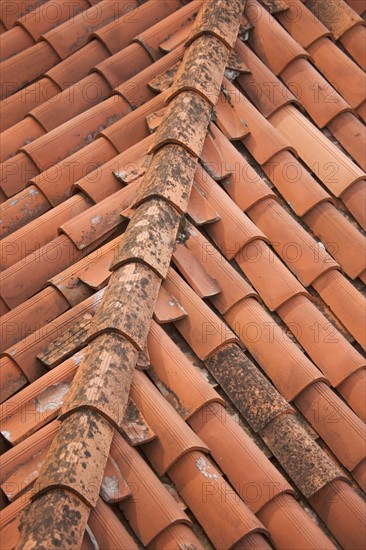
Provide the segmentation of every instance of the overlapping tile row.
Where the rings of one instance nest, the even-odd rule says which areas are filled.
[[[76,547],[81,541],[81,535],[87,519],[89,506],[95,507],[113,435],[113,427],[120,428],[125,413],[132,371],[136,364],[138,351],[142,352],[161,280],[166,277],[180,219],[180,215],[172,204],[158,197],[145,201],[136,208],[112,265],[113,272],[106,291],[87,332],[88,348],[63,406],[60,429],[52,444],[37,482],[33,500],[23,524],[19,545],[39,544],[65,537],[68,547]],[[204,99],[194,91],[188,92],[182,90],[174,97],[158,131],[150,151],[162,150],[171,143],[176,143],[190,155],[187,166],[180,179],[185,210],[187,205],[197,158],[201,153],[211,112],[211,105],[205,97],[210,90],[210,79]],[[59,506],[69,504],[70,499],[79,501],[74,511],[80,519],[78,529],[71,529],[67,520],[48,526],[47,533],[33,530],[33,525],[43,517],[43,507],[48,505],[57,494]],[[232,508],[236,515],[232,528],[221,542],[229,548],[249,533],[266,531],[244,505],[238,507],[233,500]],[[239,2],[230,6],[205,4],[200,22],[214,18],[218,25],[218,33],[227,35],[226,29],[238,28],[242,7]],[[218,66],[222,69],[216,73],[216,79],[222,79],[229,51],[225,44],[223,51],[216,50]],[[215,43],[220,40],[207,28],[203,31]],[[161,251],[157,250],[150,238],[161,244]],[[153,164],[144,177],[149,180],[149,172],[155,169]],[[58,467],[60,461],[65,465],[61,471]],[[218,475],[212,473],[213,479],[218,480]],[[61,487],[66,494],[58,494]],[[181,163],[176,169],[183,171]],[[75,461],[75,453],[79,455],[79,460]],[[205,460],[199,454],[197,460]],[[222,530],[215,532],[217,538]],[[191,42],[187,55],[193,46]],[[65,526],[69,532],[63,533]],[[197,498],[201,492],[198,487]]]
[[[87,403],[123,430],[127,443],[116,431],[105,469],[102,475],[101,495],[106,502],[117,502],[141,543],[156,548],[201,544],[190,529],[189,520],[131,445],[139,445],[159,476],[167,474],[216,547],[230,547],[246,534],[238,546],[267,548],[266,527],[275,546],[329,548],[335,547],[294,498],[291,484],[277,471],[223,408],[225,402],[200,375],[158,324],[173,322],[189,346],[206,365],[255,432],[264,439],[284,469],[344,548],[363,547],[362,501],[348,483],[346,473],[322,452],[288,403],[293,402],[321,436],[321,442],[362,485],[364,473],[363,425],[329,386],[329,381],[362,417],[365,378],[364,363],[341,324],[326,310],[327,317],[309,301],[304,287],[312,284],[325,297],[332,285],[350,295],[346,277],[334,278],[339,265],[319,247],[310,256],[307,248],[316,245],[229,140],[240,139],[277,186],[284,186],[297,215],[318,221],[316,207],[321,206],[322,220],[338,220],[337,240],[352,229],[355,243],[351,257],[328,250],[352,278],[357,278],[362,247],[357,231],[330,202],[329,196],[304,169],[302,174],[311,189],[305,198],[273,175],[272,157],[293,165],[297,151],[226,80],[216,108],[216,123],[207,136],[177,135],[174,125],[181,112],[170,105],[166,124],[177,144],[168,143],[163,125],[167,98],[176,92],[163,91],[171,83],[170,70],[183,56],[182,40],[189,37],[191,26],[181,19],[169,43],[177,48],[153,65],[148,58],[136,76],[115,89],[127,111],[92,143],[54,166],[54,182],[45,171],[18,199],[24,203],[43,192],[48,199],[37,204],[48,213],[12,234],[4,244],[8,292],[4,293],[7,328],[1,374],[5,382],[3,399],[24,388],[5,404],[4,435],[15,447],[6,453],[3,489],[12,503],[4,509],[4,531],[15,546],[20,509],[28,503],[18,498],[34,481],[48,449],[60,426],[54,419],[63,405],[64,416],[71,408],[64,401],[75,373],[80,387],[69,394],[67,403]],[[163,220],[168,224],[186,210],[191,223],[180,224],[173,262],[190,286],[171,268],[158,294],[147,349],[143,345],[143,328],[121,315],[127,305],[104,287],[111,276],[110,265],[127,273],[131,285],[136,279],[118,237],[136,208],[158,217],[161,200],[167,205]],[[62,493],[86,519],[89,504],[95,505],[88,525],[101,547],[132,548],[136,544],[97,493],[81,485],[73,488],[83,496],[82,506],[73,494]],[[127,348],[141,370],[151,363],[149,374],[164,399],[143,372],[134,371],[126,415],[123,420],[119,405],[127,396],[118,394],[103,349],[108,344],[115,359],[120,352],[121,333],[131,343],[134,329],[137,342]],[[250,82],[261,82],[253,65],[265,68],[249,49],[239,42],[235,48],[243,63],[239,83],[261,113],[270,117],[252,96]],[[157,249],[141,247],[135,235],[125,234],[132,261],[148,262],[159,281],[169,266]],[[259,302],[256,293],[227,261],[235,258],[270,309],[279,313],[315,363],[316,367]],[[124,48],[124,61],[145,44],[155,60],[161,55],[158,45],[165,35],[148,28],[148,43],[143,36],[133,48]],[[174,188],[177,172],[192,170],[195,155],[201,157],[190,198],[187,178],[179,192]],[[197,93],[197,109],[204,105],[205,89],[194,90],[193,81],[182,79],[182,68],[178,70],[183,105],[188,93]],[[10,285],[39,265],[40,257],[46,260],[38,275],[14,293]],[[108,400],[98,400],[93,381],[96,375],[102,384],[110,380],[115,388]],[[91,338],[97,345],[91,354],[92,378],[78,370]],[[300,261],[294,263],[286,248],[289,232],[300,248]],[[286,13],[284,2],[263,2],[277,18]],[[84,437],[83,408],[69,430],[80,430],[87,450],[88,434]],[[94,313],[103,296],[112,315]],[[302,287],[269,248],[269,242],[298,278]],[[94,159],[100,166],[89,177],[83,169]],[[69,160],[80,162],[71,178],[67,174]],[[39,498],[56,509],[55,499],[46,493]],[[99,430],[110,437],[110,425],[101,420]],[[117,528],[112,541],[103,520]],[[46,261],[52,250],[63,250],[53,262]],[[276,387],[277,392],[255,365],[253,357]],[[106,95],[126,77],[109,82]],[[209,105],[219,92],[216,85],[207,98]],[[111,324],[113,333],[103,339],[102,330]],[[165,151],[169,166],[161,180]],[[61,482],[50,467],[50,483]],[[145,235],[156,236],[157,226],[150,226]],[[23,225],[33,216],[26,205]],[[29,423],[18,424],[25,409]],[[187,55],[183,63],[197,71]],[[106,68],[102,78],[116,78]],[[257,483],[254,498],[250,492],[254,478]],[[147,510],[154,521],[142,522]],[[218,37],[223,34],[219,24],[213,33]],[[148,168],[151,179],[140,182]],[[322,332],[315,339],[311,326]],[[38,257],[31,254],[47,245]],[[158,127],[158,137],[147,135]],[[209,309],[203,299],[210,301],[215,310]],[[132,497],[138,483],[139,498]],[[224,530],[219,522],[228,517]],[[153,90],[147,85],[154,79]]]

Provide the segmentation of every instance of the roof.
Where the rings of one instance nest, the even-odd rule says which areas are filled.
[[[0,546],[2,550],[39,548],[164,549],[201,548],[362,549],[365,541],[365,304],[362,292],[365,281],[365,50],[364,1],[333,0],[331,11],[313,0],[119,1],[1,1],[1,274],[2,347],[0,360],[1,400]]]

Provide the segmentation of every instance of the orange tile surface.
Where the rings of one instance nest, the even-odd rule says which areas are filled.
[[[320,2],[269,0],[147,0],[143,1],[87,0],[1,0],[0,11],[1,276],[0,435],[0,547],[5,550],[62,546],[67,550],[200,549],[363,550],[365,538],[366,411],[365,312],[362,283],[366,283],[365,88],[365,1],[333,0],[337,18]]]

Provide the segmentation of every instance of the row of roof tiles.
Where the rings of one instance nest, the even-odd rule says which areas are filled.
[[[350,410],[346,408],[339,400],[334,392],[327,391],[327,387],[323,382],[324,378],[319,371],[317,375],[314,365],[308,361],[308,364],[301,360],[300,364],[304,364],[302,374],[304,381],[300,384],[300,374],[297,371],[296,376],[289,375],[281,379],[273,367],[273,357],[271,355],[275,348],[273,345],[273,340],[271,336],[271,346],[268,347],[268,359],[263,357],[263,338],[259,345],[255,338],[248,337],[248,325],[250,330],[255,319],[254,328],[266,326],[266,323],[273,323],[273,318],[266,313],[263,307],[258,305],[253,297],[255,294],[249,287],[241,289],[244,279],[239,276],[240,283],[235,270],[230,269],[225,273],[226,278],[220,279],[223,277],[222,269],[218,271],[218,265],[220,266],[224,260],[223,257],[219,255],[218,262],[213,263],[210,259],[217,254],[208,241],[202,243],[198,239],[196,248],[193,245],[192,238],[194,237],[194,243],[200,233],[193,229],[188,229],[188,233],[185,232],[184,243],[178,246],[173,259],[176,265],[187,281],[189,281],[198,296],[209,298],[219,311],[224,314],[228,311],[229,317],[226,316],[229,324],[232,323],[235,331],[240,339],[242,339],[248,347],[253,357],[254,356],[264,370],[272,379],[281,392],[288,400],[292,401],[294,399],[296,404],[306,417],[310,417],[309,421],[313,415],[312,411],[315,403],[322,404],[321,411],[326,409],[326,407],[335,407],[338,415],[338,420],[341,419],[342,426],[344,425],[344,432],[342,431],[341,438],[344,437],[338,445],[339,429],[332,434],[332,428],[324,425],[328,423],[324,421],[328,419],[318,419],[319,426],[316,427],[324,439],[348,469],[353,469],[353,473],[356,474],[356,479],[362,480],[362,427],[361,424],[355,423],[355,417],[350,414]],[[273,234],[273,223],[270,223],[274,215],[279,216],[279,220],[287,219],[290,224],[289,227],[292,231],[296,231],[301,240],[301,230],[299,234],[300,225],[293,225],[293,220],[282,207],[277,206],[277,199],[273,200],[273,192],[263,184],[262,180],[259,180],[262,183],[255,182],[249,196],[253,193],[253,197],[248,201],[248,192],[241,191],[242,183],[239,178],[239,185],[234,171],[234,175],[230,169],[231,159],[237,159],[246,166],[242,156],[229,144],[228,139],[218,130],[215,129],[215,126],[211,126],[214,140],[211,137],[206,138],[204,151],[206,150],[205,166],[211,173],[220,179],[222,178],[225,171],[225,176],[229,176],[229,180],[224,180],[223,185],[242,210],[245,210],[256,224],[257,228],[254,226],[250,229],[249,218],[245,218],[239,210],[236,212],[233,203],[225,200],[225,194],[220,192],[220,186],[211,179],[211,177],[203,171],[196,173],[196,184],[198,185],[198,189],[205,194],[203,195],[199,192],[192,196],[193,202],[191,209],[188,209],[188,212],[194,222],[200,224],[209,222],[216,222],[205,226],[209,235],[219,247],[225,256],[229,259],[236,257],[239,264],[243,268],[245,262],[253,269],[253,262],[248,262],[248,253],[254,252],[247,247],[252,246],[252,242],[256,245],[256,254],[259,246],[260,256],[265,256],[266,248],[263,248],[266,239],[263,233],[260,232],[260,228],[265,229],[264,233],[275,243],[278,237],[283,238],[282,235],[275,231]],[[257,431],[261,425],[260,422],[267,420],[272,416],[264,416],[261,421],[261,416],[265,409],[263,409],[263,402],[256,411],[256,403],[259,396],[253,396],[254,400],[250,399],[248,395],[249,404],[244,404],[241,395],[236,392],[236,394],[233,386],[239,381],[239,370],[235,371],[235,365],[243,365],[244,355],[234,342],[240,342],[236,340],[233,333],[227,334],[223,338],[221,333],[223,330],[218,330],[220,324],[219,318],[214,315],[210,321],[211,315],[207,309],[202,311],[203,301],[200,307],[198,302],[192,311],[192,307],[187,299],[182,297],[187,296],[188,288],[177,280],[172,270],[163,286],[165,294],[159,295],[157,307],[161,319],[175,321],[178,329],[193,349],[202,359],[206,359],[208,355],[212,357],[212,360],[205,363],[219,379],[221,385],[230,396],[246,419],[254,426]],[[313,306],[306,297],[302,298],[303,290],[296,290],[295,286],[287,297],[285,296],[285,303],[283,303],[284,296],[281,297],[278,303],[272,305],[267,300],[273,300],[271,293],[266,292],[267,283],[260,285],[260,279],[272,262],[265,261],[266,268],[262,267],[262,261],[258,271],[258,276],[253,281],[244,268],[244,271],[255,286],[260,286],[258,290],[262,298],[272,309],[277,311],[288,325],[291,330],[297,334],[294,334],[309,353],[308,349],[311,344],[311,338],[299,334],[298,326],[304,328],[303,317],[305,311],[307,311],[311,322],[316,318],[321,320],[320,326],[326,331],[324,319],[327,319],[321,315],[319,318],[319,311]],[[80,302],[81,305],[88,294],[90,297],[92,292],[90,289],[98,290],[103,285],[109,277],[108,267],[110,263],[110,255],[108,261],[101,262],[104,266],[101,273],[97,265],[96,269],[93,269],[91,275],[85,270],[86,263],[82,269],[86,273],[86,279],[84,279],[88,285],[88,281],[92,281],[92,287],[83,284],[84,290],[82,290],[80,281],[83,281],[83,275],[78,271],[78,280],[72,273],[75,269],[71,266],[77,257],[70,257],[69,251],[60,254],[65,258],[61,263],[66,260],[71,265],[70,274],[67,279],[62,282],[62,279],[57,282],[62,284],[53,283],[53,288],[47,288],[48,294],[44,294],[45,306],[51,295],[49,292],[52,289],[52,295],[55,298],[60,295],[60,289],[64,293],[64,306],[61,306],[61,309],[57,309],[59,306],[56,305],[56,310],[50,314],[56,317],[65,310],[65,305],[67,310],[70,306],[76,306],[76,310],[78,307],[76,304]],[[97,230],[97,238],[94,234],[94,227],[91,234],[90,230],[81,229],[80,220],[73,224],[71,214],[69,218],[71,222],[70,230],[63,234],[69,238],[56,243],[56,250],[60,244],[66,250],[73,241],[78,249],[84,249],[85,243],[94,243],[93,249],[99,244],[97,239],[108,235],[108,231],[118,226],[123,230],[123,226],[120,226],[120,221],[131,216],[127,210],[122,218],[116,216],[120,213],[117,210],[125,211],[126,207],[133,205],[135,191],[132,194],[129,192],[123,194],[126,196],[116,210],[114,201],[114,213],[107,209],[105,210],[104,216],[107,214],[109,226],[102,228],[102,232]],[[293,423],[289,416],[285,423],[275,422],[275,420],[269,422],[271,430],[267,430],[268,433],[262,435],[267,442],[270,441],[271,449],[276,451],[276,456],[281,457],[280,461],[290,475],[294,478],[295,474],[300,465],[296,461],[292,464],[289,457],[280,441],[278,439],[284,429],[288,436],[294,430],[293,433],[297,433],[297,437],[304,437],[304,435],[297,422]],[[245,117],[241,117],[240,109],[243,107],[244,96],[239,96],[239,103],[240,103],[239,116],[235,116],[234,119],[226,106],[227,101],[222,97],[217,107],[218,120],[216,120],[222,131],[232,139],[238,139],[230,133],[240,119],[244,119],[248,125],[248,129],[243,129],[243,124],[239,124],[239,133],[242,132],[239,139],[243,139],[245,146],[253,153],[248,146],[251,143],[250,138],[254,125],[248,124],[248,112]],[[362,367],[362,362],[356,367],[358,359],[354,352],[351,355],[354,355],[355,367],[354,370],[347,371],[346,375],[342,375],[341,384],[339,380],[333,382],[341,393],[344,385],[344,395],[359,414],[362,415],[362,399],[356,397],[362,395],[363,378],[359,375],[364,372],[359,370]],[[279,537],[283,530],[283,523],[280,522],[277,523],[272,521],[275,511],[277,515],[280,509],[292,510],[290,526],[293,529],[296,523],[295,518],[296,513],[299,515],[301,508],[297,507],[295,512],[293,499],[288,500],[281,497],[273,500],[273,507],[267,508],[266,514],[263,514],[263,518],[267,518],[271,525],[271,531],[273,537]],[[140,176],[146,171],[147,161],[145,155],[151,146],[151,140],[145,130],[134,138],[137,144],[142,137],[147,136],[137,154],[135,151],[135,156],[129,158],[135,159],[138,156],[137,163],[134,164],[132,178],[136,177],[136,173]],[[325,505],[323,497],[318,505],[309,497],[313,506],[318,512],[322,518],[325,513],[328,516],[328,523],[331,525],[332,532],[335,533],[338,539],[341,536],[342,542],[345,540],[344,534],[342,533],[342,523],[335,521],[334,508],[333,513],[329,517],[328,513],[330,508]],[[292,342],[288,342],[280,331],[280,338],[276,338],[276,344],[279,350],[279,362],[283,361],[283,354],[286,349],[286,357],[290,357],[294,353],[297,352],[297,360],[300,360],[300,357],[305,359],[305,357]],[[108,184],[109,193],[119,189],[120,183],[116,182],[116,178],[111,174],[112,163],[107,163],[102,174],[102,180],[98,180],[98,185],[94,185],[94,193],[99,194],[101,192],[96,189],[101,187],[100,182],[107,183],[108,180],[110,183]],[[19,363],[18,366],[14,362],[14,357],[19,357],[15,352],[15,348],[5,355],[5,370],[9,369],[7,372],[17,373],[20,387],[25,384],[24,371],[22,373],[19,371]],[[184,479],[183,470],[189,472],[189,464],[184,468],[182,466],[178,468],[178,462],[176,468],[176,475],[174,475],[174,469],[172,471],[173,479],[177,488],[179,488],[187,502],[191,495],[184,493],[183,486],[179,483],[187,482],[188,479],[194,479],[191,477],[192,474],[186,473],[190,477]],[[140,116],[143,124],[145,121],[145,116],[151,114],[152,115],[163,107],[166,94],[163,93],[159,103],[152,101],[153,105],[150,105],[147,112],[145,109],[140,111],[138,115],[131,118],[131,122],[135,126]],[[350,510],[352,511],[352,507],[360,505],[353,492],[349,492],[344,484],[335,481],[330,484],[334,490],[341,491],[352,503]],[[93,208],[90,209],[90,202],[84,200],[80,202],[80,198],[84,197],[76,195],[67,201],[78,199],[81,208],[87,215],[85,221],[94,219],[95,215],[103,210],[96,210],[93,212]],[[33,370],[33,375],[36,379],[41,373],[35,354],[34,346],[28,355],[28,369]],[[196,331],[200,324],[197,319],[201,319],[201,325],[214,327],[213,334],[205,334],[200,337],[199,331],[197,332],[197,337],[192,340],[192,327],[196,327]],[[314,452],[318,458],[313,462],[317,463],[320,468],[325,468],[324,455],[320,455],[305,437],[304,443],[307,440],[307,444],[304,446],[310,454]],[[138,189],[139,180],[130,183],[126,177],[126,157],[123,160],[125,164],[117,164],[117,170],[113,167],[118,174],[123,174],[122,179],[127,179],[128,186],[126,188],[128,190],[129,186],[133,186]],[[251,371],[247,359],[245,359],[246,370],[247,369],[247,376],[255,377],[250,380],[255,380],[254,389],[260,388],[264,382],[264,379],[258,378],[254,371]],[[281,400],[279,400],[271,390],[272,415],[275,414],[278,407],[278,411],[282,410]],[[325,199],[326,201],[318,202],[319,206],[329,205],[328,218],[333,219],[335,213],[339,214],[339,211],[329,202],[329,199]],[[194,504],[194,501],[187,503],[201,523],[204,522],[203,511]],[[346,346],[348,353],[352,348],[343,336],[340,343],[338,336],[342,333],[337,332],[337,346],[335,347],[336,353],[340,352],[340,348]],[[332,274],[337,265],[330,259],[331,265],[324,268],[322,265],[321,272],[325,273],[319,278],[320,282],[329,273]],[[349,455],[350,444],[346,442],[346,437],[352,438],[352,445],[359,440],[359,443],[357,448],[357,443],[353,457]],[[205,463],[205,458],[198,456],[196,458],[196,464],[199,463],[205,472],[209,466]],[[284,159],[292,163],[295,158],[291,153],[284,153],[288,147],[285,147],[281,150],[281,155],[291,155]],[[225,360],[229,362],[226,376],[224,372],[218,371],[217,366],[225,364]],[[234,231],[230,235],[231,227],[230,218],[235,220],[238,228],[235,236]],[[337,285],[336,288],[341,288],[347,280],[344,277],[331,283]],[[169,310],[171,306],[168,307],[165,305],[173,301],[175,305],[173,317],[169,317]],[[151,127],[152,119],[147,119],[151,129],[158,125],[162,115],[159,115]],[[230,98],[231,86],[229,82],[225,83],[225,96]],[[122,152],[131,143],[118,143],[117,151]],[[319,354],[312,348],[312,353],[316,355],[318,367],[321,360],[322,352],[319,351]],[[296,478],[297,485],[301,487],[302,490],[306,494],[306,488],[302,486],[301,476]],[[37,318],[37,322],[44,323],[51,319],[46,319],[42,313],[40,313],[40,319]],[[325,294],[329,290],[328,286],[330,283],[326,278],[323,284]],[[282,277],[285,277],[287,284],[293,285],[289,282],[289,272],[282,272]],[[137,101],[145,101],[152,97],[151,92],[146,96],[146,91],[143,97]],[[299,385],[298,390],[288,386],[290,380]],[[360,527],[356,527],[356,539],[352,542],[358,544],[357,537],[361,534]],[[54,229],[50,231],[53,236],[61,224],[58,225],[57,222],[53,225]],[[218,460],[213,450],[214,446],[212,439],[210,443],[211,452],[216,460]],[[159,189],[159,182],[155,181],[150,193],[153,193],[153,189]],[[346,366],[346,361],[339,361],[340,366],[337,371],[340,373],[343,365]],[[33,300],[34,303],[33,307],[30,303],[33,316],[36,310],[34,308],[37,308],[36,301]],[[259,160],[260,164],[267,167],[269,163],[266,160]],[[320,547],[328,547],[323,539],[318,538],[317,544],[321,542],[324,545]],[[286,253],[284,259],[291,266],[291,259]],[[221,349],[224,351],[219,355],[219,350],[215,352],[217,348],[221,348],[224,343],[228,346]],[[77,189],[86,189],[79,181],[76,186]],[[236,235],[242,235],[242,242],[235,241]],[[114,149],[110,149],[111,161],[116,153]],[[71,228],[74,225],[79,235],[78,239]],[[333,303],[333,309],[339,314],[340,309],[337,309],[337,303]],[[298,530],[291,531],[291,536],[299,536]],[[287,543],[282,539],[277,539],[279,546]],[[85,345],[85,340],[76,339],[79,345]],[[344,292],[352,293],[352,288],[346,286]],[[357,380],[357,391],[350,391],[351,388],[354,388],[355,382]],[[351,512],[347,519],[351,519],[354,523],[355,519]],[[276,251],[280,253],[281,244],[275,246]],[[23,231],[23,237],[19,236],[19,243],[22,243],[25,236]],[[278,259],[275,260],[276,271],[281,264],[278,263]],[[156,77],[159,72],[157,66],[153,74]],[[306,219],[306,215],[312,212],[312,208],[306,211],[304,217]],[[52,236],[45,240],[54,244]],[[306,533],[306,537],[314,538],[314,534]],[[305,237],[305,235],[302,238],[305,238],[303,249],[306,250],[305,242],[309,236]],[[55,266],[55,276],[61,265]],[[131,124],[123,126],[123,129],[131,128]],[[234,102],[234,109],[236,106],[235,102],[231,101],[229,104],[231,108]],[[247,200],[247,204],[243,206],[240,201]],[[187,144],[189,147],[193,146],[193,142],[189,141]],[[191,300],[196,301],[194,294],[191,294]],[[270,212],[267,214],[269,224],[266,224],[266,212]],[[243,379],[241,383],[248,384],[248,380]],[[209,479],[217,474],[211,473],[208,476]],[[34,294],[35,287],[30,291],[30,295]],[[90,190],[90,181],[85,182]],[[348,316],[345,311],[342,321]],[[294,368],[294,364],[289,363],[289,368]],[[331,469],[328,471],[329,475],[336,475],[335,472],[331,474]],[[25,402],[26,398],[20,398],[20,402]],[[325,256],[322,259],[327,263],[328,259]],[[293,317],[296,310],[299,317]],[[17,383],[15,379],[15,385],[9,392],[13,391]],[[314,472],[314,482],[316,484],[316,473]],[[300,279],[302,280],[298,271],[295,272]],[[302,322],[297,326],[297,318]],[[328,368],[322,364],[321,370]],[[300,453],[298,456],[302,457],[301,448],[298,451]],[[357,308],[358,295],[355,295]],[[233,193],[236,195],[232,195],[230,186],[232,185]],[[90,250],[86,248],[84,251],[87,254]],[[173,198],[170,196],[167,197],[170,202]],[[224,272],[228,270],[229,264],[225,264],[227,266]],[[169,286],[171,278],[174,284]],[[231,283],[228,283],[227,277],[230,277]],[[304,279],[304,284],[311,284]],[[192,325],[193,319],[198,324]],[[308,348],[303,344],[308,341]],[[359,259],[358,253],[353,256]],[[360,454],[357,455],[357,449],[360,449]],[[245,317],[247,311],[249,313],[249,317]],[[108,139],[111,139],[111,134],[108,134]],[[217,353],[217,363],[214,361]],[[230,466],[230,461],[227,462],[227,467]],[[241,523],[246,523],[242,517]],[[264,544],[264,539],[261,539],[261,544]],[[96,303],[93,296],[94,308]],[[86,300],[91,304],[93,303],[89,299]],[[319,480],[325,479],[320,475]],[[125,85],[125,92],[129,90]],[[37,191],[37,187],[30,190]],[[58,201],[53,204],[51,201],[51,206],[58,203]],[[352,260],[348,264],[353,266]],[[69,310],[71,314],[75,308]],[[295,439],[291,439],[291,443],[294,443]],[[299,266],[300,270],[303,268],[303,265]],[[75,281],[71,287],[70,282]],[[115,148],[116,142],[112,141]],[[329,272],[329,267],[334,268]],[[11,322],[6,326],[11,327]],[[116,139],[114,131],[112,135]],[[96,149],[90,149],[95,153]],[[250,168],[247,164],[247,172]],[[236,197],[240,197],[239,203]],[[210,250],[210,254],[207,254],[207,250]],[[232,282],[235,281],[236,284],[233,286]],[[289,306],[285,312],[283,309]],[[330,371],[326,373],[330,377]],[[347,436],[347,430],[351,430]],[[164,449],[164,455],[168,448]],[[286,521],[282,515],[282,521]],[[206,259],[202,264],[203,257]],[[273,279],[268,277],[269,282]],[[5,309],[10,307],[6,304]],[[224,159],[224,170],[222,161]],[[318,531],[316,537],[320,536]],[[89,190],[88,197],[91,197]],[[117,254],[117,261],[120,261]],[[329,360],[329,367],[332,365]],[[132,115],[127,115],[126,119]],[[283,232],[283,227],[279,226]],[[271,235],[267,235],[269,230]],[[209,266],[205,264],[209,261]],[[202,344],[206,340],[206,345]],[[65,392],[65,387],[61,386]],[[313,423],[317,424],[313,418]],[[222,448],[217,451],[222,452]],[[220,544],[225,544],[222,540]],[[14,336],[18,339],[19,335]],[[168,62],[167,67],[171,65]],[[121,135],[121,129],[118,134]],[[137,204],[140,199],[137,198]],[[244,264],[242,265],[244,255]],[[220,286],[217,286],[217,280]],[[233,307],[232,306],[238,304],[238,306]],[[292,545],[295,539],[292,539]],[[164,70],[160,65],[159,68]],[[93,200],[96,195],[92,196]],[[99,295],[103,292],[100,290]],[[57,348],[62,346],[56,345]],[[70,189],[70,181],[68,185]],[[202,312],[198,315],[198,311]],[[324,487],[328,487],[328,483]],[[246,73],[241,78],[244,78]],[[350,373],[355,373],[350,376]],[[302,517],[301,522],[304,522]],[[88,210],[90,209],[90,216]],[[52,218],[50,215],[50,222]],[[352,225],[348,224],[350,228]],[[253,276],[255,277],[255,270]],[[22,346],[23,342],[19,344]],[[69,350],[71,352],[76,350]],[[232,479],[229,480],[234,483]],[[96,205],[100,208],[99,204]],[[26,252],[28,249],[25,247]],[[284,342],[279,341],[282,339]],[[30,389],[33,385],[29,386]],[[85,180],[89,178],[83,178]],[[354,319],[351,320],[354,323]],[[207,325],[211,321],[211,324]],[[329,334],[327,340],[329,340]],[[207,533],[207,527],[205,527]]]

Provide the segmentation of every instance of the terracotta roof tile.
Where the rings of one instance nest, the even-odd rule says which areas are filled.
[[[40,7],[15,4],[5,10],[11,22],[1,39],[4,56],[15,54],[2,64],[4,76],[17,63],[22,69],[14,76],[22,88],[2,101],[2,236],[3,290],[1,299],[3,351],[0,361],[3,409],[9,418],[1,423],[4,468],[1,481],[1,536],[9,547],[50,546],[61,537],[67,548],[160,548],[201,547],[332,549],[335,541],[348,549],[352,525],[352,547],[363,547],[362,505],[354,486],[365,486],[364,428],[365,364],[357,341],[362,342],[363,306],[359,289],[364,276],[362,224],[364,183],[361,77],[363,26],[341,0],[336,1],[345,17],[325,25],[301,2],[249,1],[245,18],[239,14],[245,3],[206,2],[195,24],[202,2],[123,2],[116,11],[112,1],[75,0],[70,7],[51,0]],[[179,106],[185,98],[201,107],[190,119]],[[64,504],[78,516],[77,530],[61,517]],[[27,491],[33,502],[19,536],[20,514],[27,505]],[[55,24],[42,15],[58,6],[61,10]],[[43,522],[52,523],[49,507],[61,520],[47,531]],[[323,163],[336,162],[338,173],[330,175]],[[37,65],[37,51],[45,53],[45,66]],[[45,253],[56,248],[60,253],[49,262]],[[335,504],[328,494],[333,491],[342,496]],[[333,44],[329,31],[342,34]],[[151,212],[162,223],[152,226]],[[83,30],[87,16],[96,18]],[[55,44],[57,57],[45,39]]]
[[[253,30],[249,36],[249,43],[259,56],[270,68],[277,75],[286,68],[289,63],[295,59],[301,57],[309,57],[309,54],[277,23],[275,19],[270,16],[256,0],[249,0],[245,12],[249,22],[253,25]],[[271,45],[276,38],[277,49],[272,48]],[[286,12],[281,16],[286,18]]]
[[[340,39],[341,43],[347,51],[353,58],[363,70],[366,70],[365,51],[364,42],[365,44],[365,29],[362,25],[357,25],[348,30]]]
[[[331,13],[323,6],[313,0],[306,0],[305,4],[319,20],[323,22],[332,32],[332,34],[335,39],[339,39],[346,31],[355,26],[363,23],[361,17],[357,16],[353,9],[349,7],[345,1],[341,0],[336,0],[333,6],[333,13]]]
[[[311,385],[317,380],[326,380],[322,374],[290,339],[285,337],[279,325],[274,322],[269,314],[254,299],[247,299],[236,304],[225,315],[225,319],[237,334],[261,367],[277,388],[288,401],[292,401],[298,395],[302,393],[305,388]]]
[[[357,182],[346,190],[342,196],[342,200],[348,209],[361,226],[363,230],[366,230],[366,213],[363,207],[364,202],[366,193],[366,183],[364,179]]]
[[[126,443],[120,434],[116,431],[111,451],[111,455],[120,469],[132,491],[138,491],[138,496],[122,501],[119,506],[139,539],[144,545],[148,544],[160,533],[170,526],[176,524],[191,525],[190,521],[179,505],[168,492],[143,459],[140,454]]]
[[[316,66],[322,73],[332,84],[353,108],[358,107],[365,99],[364,87],[365,77],[362,69],[355,64],[349,57],[338,48],[327,38],[322,38],[309,47],[308,50]],[[342,72],[342,79],[338,76]]]
[[[170,468],[169,475],[187,503],[204,528],[215,547],[229,548],[250,533],[266,533],[265,529],[256,517],[249,510],[241,500],[236,499],[226,482],[211,462],[201,453],[194,451],[183,456],[178,463]]]
[[[302,159],[313,172],[336,197],[340,196],[354,183],[364,178],[365,176],[364,172],[356,165],[329,140],[324,137],[322,133],[318,130],[295,108],[291,106],[286,106],[270,116],[270,121],[275,127],[284,137],[289,140]]]
[[[364,0],[347,0],[347,4],[357,13],[360,15],[362,15],[366,10],[366,5]]]
[[[1,8],[0,17],[6,29],[9,29],[14,23],[17,19],[32,11],[36,9],[48,0],[16,0],[14,1],[6,0],[2,3]]]

